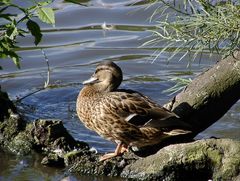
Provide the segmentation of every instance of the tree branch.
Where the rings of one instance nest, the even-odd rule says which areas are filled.
[[[235,58],[230,56],[220,61],[210,69],[200,75],[191,82],[185,90],[184,90],[175,97],[171,104],[171,110],[181,117],[188,124],[192,125],[194,132],[194,136],[207,128],[221,118],[240,98],[240,51],[235,52]]]

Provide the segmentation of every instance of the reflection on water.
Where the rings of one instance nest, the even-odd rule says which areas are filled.
[[[114,149],[114,145],[83,127],[76,115],[75,108],[76,99],[79,91],[82,87],[81,82],[89,77],[94,70],[97,63],[104,60],[113,60],[122,68],[124,75],[124,80],[122,84],[122,88],[134,89],[143,93],[162,104],[168,101],[172,96],[162,93],[162,91],[174,85],[169,79],[175,76],[186,78],[193,77],[211,66],[219,57],[211,57],[210,61],[207,55],[203,55],[201,62],[192,62],[190,67],[186,68],[192,57],[185,57],[185,60],[178,62],[178,56],[169,62],[165,61],[171,56],[171,52],[167,52],[159,57],[153,64],[151,58],[156,49],[161,47],[140,47],[141,44],[148,40],[151,33],[146,30],[153,29],[153,23],[149,23],[148,19],[153,11],[154,7],[146,8],[150,4],[146,4],[147,1],[121,0],[116,1],[108,0],[92,0],[87,1],[71,0],[79,4],[73,4],[66,1],[56,0],[53,5],[56,10],[56,25],[54,28],[40,23],[43,30],[43,40],[37,48],[33,44],[33,39],[29,34],[24,38],[18,38],[20,49],[18,51],[22,58],[22,69],[18,71],[11,61],[1,61],[1,65],[4,69],[0,73],[0,82],[2,89],[8,91],[12,99],[22,97],[42,87],[46,80],[47,68],[45,60],[40,48],[42,48],[48,57],[50,63],[51,73],[51,83],[55,86],[27,97],[19,105],[19,109],[24,110],[28,119],[32,120],[38,118],[57,118],[63,120],[64,124],[71,134],[77,139],[86,141],[100,152],[106,152]],[[0,169],[0,180],[25,180],[53,180],[65,178],[65,171],[47,168],[40,165],[40,159],[24,158],[20,158],[7,154],[1,152],[0,157],[1,162]],[[240,103],[238,103],[219,121],[198,136],[198,138],[206,138],[211,136],[232,138],[239,139],[239,117]],[[82,177],[71,175],[70,180],[106,180],[106,178]],[[113,26],[113,30],[101,29],[104,23],[108,26]]]
[[[38,154],[27,157],[22,157],[3,152],[4,151],[0,150],[0,158],[1,162],[0,167],[0,180],[8,181],[17,180],[33,180],[34,177],[35,179],[34,180],[47,180],[51,179],[60,180],[58,179],[64,176],[64,171],[59,169],[45,167],[39,163],[41,163],[41,156],[40,158]]]
[[[69,175],[69,173],[67,173],[65,169],[56,168],[48,167],[41,165],[41,159],[44,157],[40,157],[38,154],[34,154],[30,156],[26,157],[22,157],[5,153],[1,150],[0,151],[0,158],[1,162],[0,167],[0,180],[3,181],[31,181],[29,180],[36,181],[44,181],[48,180],[57,181],[113,181],[120,181],[124,180],[120,178],[100,176],[97,177],[84,175],[74,174]]]

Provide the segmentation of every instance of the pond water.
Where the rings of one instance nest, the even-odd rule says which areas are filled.
[[[65,126],[74,138],[88,142],[91,146],[96,148],[100,152],[105,152],[112,151],[116,145],[101,138],[96,134],[86,129],[77,118],[75,110],[76,99],[79,91],[82,87],[81,82],[87,79],[93,72],[97,63],[104,60],[113,60],[122,68],[124,75],[124,80],[121,87],[137,90],[150,97],[161,104],[165,103],[173,97],[162,91],[174,86],[173,82],[169,81],[172,77],[177,76],[183,78],[193,78],[204,70],[210,67],[221,57],[213,56],[203,55],[201,61],[192,62],[188,68],[187,66],[192,57],[185,57],[180,63],[178,59],[181,55],[174,57],[170,62],[166,61],[169,56],[171,56],[171,52],[166,52],[159,57],[153,62],[151,58],[157,48],[164,48],[160,46],[154,48],[150,47],[140,47],[144,42],[148,40],[151,33],[147,30],[153,28],[155,23],[148,21],[155,7],[154,6],[147,8],[149,4],[134,0],[79,0],[78,2],[83,5],[69,3],[60,0],[56,0],[53,5],[56,15],[56,23],[55,27],[39,23],[43,31],[43,37],[42,41],[38,47],[34,46],[32,37],[28,35],[24,38],[18,38],[18,45],[21,47],[18,52],[22,59],[21,65],[22,67],[19,71],[11,61],[1,61],[0,64],[3,68],[0,72],[0,83],[2,90],[7,91],[12,99],[20,98],[43,87],[45,81],[47,76],[47,67],[41,47],[48,58],[51,70],[50,79],[50,84],[55,85],[50,88],[38,92],[25,98],[19,106],[19,110],[24,110],[25,115],[29,120],[33,120],[37,118],[55,118],[63,120]],[[66,175],[69,180],[107,180],[107,178],[99,177],[68,175],[65,170],[56,169],[44,167],[40,164],[40,159],[37,155],[33,158],[23,157],[19,157],[0,152],[0,159],[1,163],[0,170],[0,180],[62,180]],[[208,138],[212,136],[228,138],[239,139],[240,135],[239,131],[240,125],[239,117],[240,103],[238,102],[225,116],[209,128],[197,136],[197,139],[202,138]],[[111,28],[108,30],[102,28],[104,24]],[[109,180],[122,180],[117,178],[113,178]]]

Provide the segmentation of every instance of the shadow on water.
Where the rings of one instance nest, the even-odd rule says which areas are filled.
[[[157,48],[162,48],[163,44],[156,47],[140,47],[144,42],[148,40],[151,33],[146,30],[151,30],[154,26],[149,20],[154,8],[153,6],[149,7],[148,1],[134,0],[120,0],[116,1],[106,0],[55,0],[53,5],[56,15],[56,26],[52,27],[44,24],[40,24],[43,31],[43,39],[38,47],[34,46],[32,37],[28,35],[24,38],[18,38],[20,48],[18,51],[22,59],[22,69],[17,70],[14,64],[10,61],[0,61],[3,68],[0,73],[0,82],[2,89],[7,91],[10,95],[12,99],[20,98],[28,94],[41,88],[46,80],[47,68],[45,60],[40,48],[43,48],[49,60],[51,72],[51,77],[50,82],[53,86],[45,90],[36,93],[24,99],[19,106],[29,120],[33,120],[37,118],[57,118],[63,120],[64,124],[69,131],[76,139],[86,141],[100,152],[105,152],[112,151],[116,145],[101,138],[96,134],[88,130],[81,124],[76,115],[75,106],[78,93],[82,87],[81,82],[87,79],[93,72],[97,63],[104,60],[113,60],[122,68],[124,75],[124,80],[121,86],[123,88],[136,90],[150,97],[161,104],[166,103],[172,96],[162,93],[162,91],[171,87],[175,83],[167,81],[174,76],[185,78],[192,78],[204,70],[210,67],[219,57],[213,55],[210,62],[208,55],[203,54],[201,62],[192,62],[190,67],[186,68],[190,57],[186,57],[186,61],[178,62],[178,56],[174,57],[170,62],[166,61],[172,52],[166,52],[153,62],[151,58]],[[105,177],[97,177],[69,175],[63,170],[48,168],[41,165],[37,155],[34,159],[27,157],[21,158],[4,152],[0,152],[0,180],[58,180],[68,176],[72,180],[107,180]],[[240,104],[238,103],[219,121],[204,132],[198,136],[198,138],[214,136],[219,137],[227,137],[239,139],[238,131],[239,127],[239,110]],[[104,24],[113,28],[109,30],[102,29]],[[118,180],[117,178],[112,178],[108,180]],[[68,1],[75,2],[76,4],[69,3]]]

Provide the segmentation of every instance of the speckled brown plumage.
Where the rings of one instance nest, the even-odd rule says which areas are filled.
[[[160,143],[162,139],[169,136],[189,133],[190,131],[182,129],[185,125],[180,122],[167,121],[167,119],[176,115],[151,100],[147,97],[137,92],[130,90],[117,89],[122,80],[122,71],[115,63],[108,61],[98,65],[95,72],[89,80],[83,82],[84,86],[80,92],[77,101],[77,113],[80,119],[86,127],[96,132],[101,136],[108,140],[112,141],[118,144],[118,146],[114,153],[107,154],[100,159],[104,160],[122,153],[130,146],[139,147]]]

